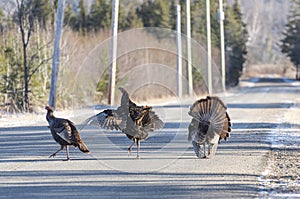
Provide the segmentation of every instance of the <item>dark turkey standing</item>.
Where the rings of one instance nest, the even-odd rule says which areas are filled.
[[[69,145],[73,145],[74,147],[78,147],[82,152],[86,153],[90,153],[90,152],[88,148],[84,143],[80,137],[79,133],[74,123],[67,119],[60,118],[56,118],[53,114],[53,108],[49,106],[44,107],[47,111],[46,119],[47,119],[51,133],[55,141],[61,145],[61,148],[49,156],[49,158],[51,157],[55,157],[56,154],[65,148],[66,148],[67,160],[70,160],[68,148]]]
[[[206,99],[201,99],[195,102],[190,108],[189,115],[193,117],[193,118],[188,128],[189,132],[188,136],[188,140],[192,142],[197,157],[201,158],[201,145],[203,145],[203,158],[209,157],[213,157],[216,151],[218,144],[222,139],[227,140],[231,131],[231,123],[230,118],[227,112],[227,107],[218,97],[208,96]],[[206,156],[206,150],[205,152],[206,143],[208,148],[208,156]],[[212,152],[210,151],[212,146]]]
[[[155,113],[150,106],[139,106],[132,102],[126,90],[120,87],[119,89],[122,93],[121,104],[116,110],[107,109],[101,112],[96,115],[91,117],[86,120],[83,127],[86,125],[96,125],[101,128],[113,130],[120,130],[125,133],[127,137],[134,142],[129,146],[128,151],[129,156],[133,146],[136,142],[137,148],[137,159],[139,159],[140,145],[140,140],[145,140],[148,136],[148,132],[158,129],[162,128],[164,124]]]

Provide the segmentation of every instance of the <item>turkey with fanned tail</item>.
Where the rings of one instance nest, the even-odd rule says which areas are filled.
[[[57,118],[54,116],[52,107],[48,106],[44,107],[47,111],[46,119],[47,119],[52,136],[55,141],[61,145],[61,148],[49,156],[49,158],[51,157],[55,157],[57,153],[64,149],[65,148],[66,150],[67,160],[70,160],[68,148],[69,145],[73,145],[74,147],[78,147],[82,152],[86,153],[90,153],[89,149],[88,148],[84,143],[81,138],[77,129],[74,123],[71,121],[67,119],[61,118]]]
[[[129,146],[128,151],[129,156],[133,146],[135,143],[137,146],[137,159],[139,159],[140,145],[140,140],[145,140],[148,136],[148,132],[154,131],[156,129],[161,129],[164,125],[163,121],[156,115],[151,106],[139,106],[132,102],[129,97],[128,93],[125,89],[120,87],[119,89],[122,93],[121,104],[116,110],[111,109],[107,109],[87,119],[83,124],[82,129],[87,125],[96,125],[104,129],[115,130],[119,130],[125,133],[127,137],[134,142]]]
[[[231,132],[231,126],[232,126],[229,115],[227,112],[227,108],[225,104],[218,97],[212,96],[208,96],[204,99],[197,100],[190,108],[190,111],[187,113],[193,118],[188,128],[189,133],[188,136],[188,140],[192,142],[193,146],[196,156],[200,158],[213,157],[215,154],[219,143],[221,139],[227,140],[230,136],[229,132]],[[206,156],[206,144],[208,152]]]

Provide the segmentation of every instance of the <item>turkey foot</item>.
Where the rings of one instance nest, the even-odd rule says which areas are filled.
[[[50,155],[49,158],[53,157],[53,159],[56,155],[56,153],[54,153]]]
[[[132,148],[133,146],[136,142],[135,138],[134,140],[133,138],[133,143],[129,146],[128,151],[128,158],[131,154]]]
[[[55,152],[49,156],[49,158],[53,157],[54,158],[59,151],[60,153],[61,149],[62,151],[64,147],[62,145],[60,149],[59,149]]]
[[[128,151],[128,157],[130,157],[131,153],[131,148],[129,146]]]

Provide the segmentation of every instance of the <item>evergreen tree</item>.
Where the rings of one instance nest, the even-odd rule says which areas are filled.
[[[18,86],[14,84],[13,92],[18,92],[18,96],[20,92],[23,96],[22,101],[18,98],[16,104],[22,104],[19,108],[25,111],[31,111],[31,98],[33,90],[32,84],[34,77],[41,66],[43,66],[52,58],[41,56],[41,51],[47,49],[46,41],[41,44],[43,39],[40,37],[40,33],[44,31],[39,28],[48,29],[48,25],[46,28],[46,22],[53,19],[50,7],[53,8],[53,4],[49,3],[48,1],[26,0],[16,0],[17,6],[15,10],[14,14],[12,18],[14,23],[11,28],[3,37],[6,37],[10,32],[14,32],[16,28],[19,29],[19,32],[15,33],[14,37],[20,41],[12,44],[14,45],[5,47],[6,48],[3,52],[7,54],[1,55],[5,57],[8,63],[16,63],[13,57],[17,57],[17,60],[22,63],[22,68],[19,68],[17,64],[13,65],[9,64],[10,68],[18,67],[17,73],[20,74],[21,79],[17,82],[21,83]],[[10,81],[13,76],[8,73],[6,75],[6,79]],[[19,92],[15,90],[21,88]],[[12,52],[9,51],[11,48]],[[9,54],[6,52],[10,52]]]
[[[23,109],[23,92],[19,92],[23,90],[23,86],[22,79],[23,81],[22,64],[22,60],[20,57],[21,52],[17,52],[12,48],[16,43],[15,39],[15,35],[11,32],[7,34],[6,33],[4,41],[1,45],[0,50],[0,77],[2,80],[0,83],[0,93],[3,93],[5,97],[1,103],[6,102],[11,102],[10,111],[14,112],[18,112]],[[18,50],[22,51],[21,49],[17,49]]]
[[[30,3],[32,7],[32,12],[33,16],[37,21],[39,26],[44,29],[48,28],[46,23],[50,18],[52,16],[53,10],[53,5],[47,0],[31,0],[33,1],[28,1],[29,5]]]
[[[172,26],[170,23],[170,7],[171,5],[169,1],[160,0],[156,0],[152,1],[151,0],[147,0],[142,3],[140,7],[137,11],[138,16],[142,19],[143,25],[145,27],[155,27],[168,28],[172,28]]]
[[[76,16],[74,11],[72,7],[70,2],[69,1],[66,5],[64,15],[64,25],[68,25],[69,26],[74,30],[75,28],[76,20]]]
[[[300,0],[293,0],[291,8],[292,6],[291,14],[289,17],[285,32],[283,33],[284,37],[282,40],[281,51],[287,55],[290,59],[293,64],[295,65],[297,70],[296,75],[296,79],[299,80],[300,78],[299,72],[300,62]]]
[[[195,0],[191,6],[191,27],[192,37],[197,40],[204,41],[206,40],[206,18],[205,4],[205,0]]]
[[[211,25],[211,41],[213,46],[218,46],[219,48],[220,40],[220,28],[218,18],[218,7],[219,5],[217,0],[211,0],[210,3],[211,15],[210,13]]]
[[[68,24],[72,29],[73,30],[79,32],[84,35],[89,29],[89,22],[88,15],[86,7],[85,2],[84,0],[80,0],[76,10],[75,11],[73,10],[70,2],[68,3],[65,9],[64,24],[66,25]]]
[[[177,11],[177,5],[179,4],[181,8],[181,32],[184,33],[186,32],[185,23],[185,0],[179,0],[179,2],[175,1],[171,1],[170,6],[170,21],[169,21],[171,29],[174,30],[176,30]]]
[[[123,16],[123,19],[125,19],[120,21],[122,22],[119,22],[121,31],[122,30],[124,30],[132,28],[139,28],[143,27],[143,25],[142,20],[138,17],[135,6],[132,4],[130,4],[128,12],[126,16]]]
[[[80,0],[79,5],[79,15],[77,17],[77,28],[79,29],[77,29],[80,33],[85,34],[85,33],[87,30],[88,25],[87,21],[87,17],[88,17],[87,11],[84,0]]]
[[[228,85],[237,85],[239,82],[239,77],[241,76],[243,69],[243,65],[246,60],[245,56],[247,53],[246,47],[246,43],[248,38],[248,34],[246,28],[246,26],[242,19],[242,15],[238,1],[236,0],[232,7],[228,6],[226,9],[225,28],[225,35],[226,63],[227,68],[226,75],[226,81]]]
[[[124,5],[120,3],[119,6],[118,24],[118,31],[125,31],[123,30],[127,29],[126,13],[125,8],[124,10]]]
[[[89,16],[89,28],[95,31],[99,31],[100,29],[109,28],[111,25],[111,5],[106,3],[108,2],[105,0],[95,0],[91,7],[91,10]]]
[[[0,33],[3,34],[5,26],[5,15],[3,11],[4,10],[0,8]]]
[[[206,35],[207,37],[206,28],[206,24],[207,26],[206,19],[206,0],[196,0],[192,2],[191,9],[191,19],[192,37],[198,40],[202,41],[206,41]],[[218,8],[218,1],[212,0],[210,2],[210,9],[211,29],[211,38],[212,46],[216,46],[219,47],[219,38],[220,32],[218,20],[217,16]]]

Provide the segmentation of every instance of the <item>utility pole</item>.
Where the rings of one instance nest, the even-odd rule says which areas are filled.
[[[221,61],[222,79],[222,85],[225,92],[226,90],[226,76],[225,59],[225,52],[224,35],[224,21],[225,17],[223,9],[223,0],[219,0],[219,6],[218,17],[220,25],[220,41],[221,57]]]
[[[112,9],[112,16],[111,35],[110,54],[110,76],[109,80],[108,102],[110,105],[114,105],[115,99],[115,91],[116,71],[116,67],[117,47],[117,42],[118,24],[119,4],[119,0],[113,0]]]
[[[56,104],[56,92],[58,76],[60,56],[60,43],[62,32],[63,22],[64,14],[65,0],[59,0],[58,2],[58,6],[56,20],[56,28],[54,45],[54,49],[52,67],[51,82],[50,86],[49,105],[53,107],[55,110]]]
[[[177,80],[177,94],[180,99],[182,96],[182,53],[181,36],[181,16],[180,9],[181,11],[180,5],[177,5],[177,18],[176,22],[177,38],[177,75],[178,73]]]
[[[208,79],[207,77],[208,85],[208,90],[210,95],[212,95],[212,67],[211,58],[212,60],[211,51],[211,30],[210,13],[210,0],[206,0],[206,12],[207,30],[207,71]]]
[[[186,42],[187,42],[186,46],[187,56],[187,70],[188,88],[188,94],[190,97],[193,93],[193,85],[192,68],[192,62],[191,45],[191,27],[190,10],[190,0],[186,0],[186,8],[185,12],[186,18],[186,30],[187,38]]]

